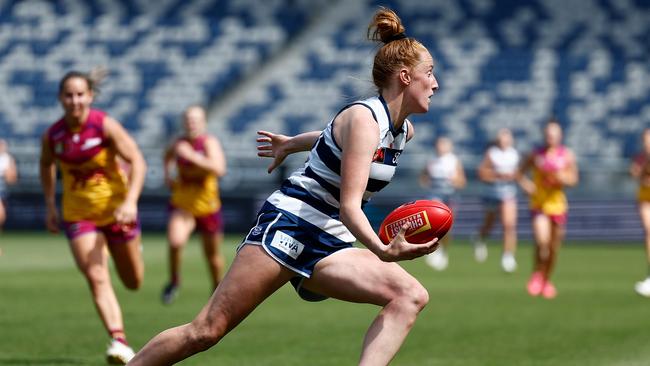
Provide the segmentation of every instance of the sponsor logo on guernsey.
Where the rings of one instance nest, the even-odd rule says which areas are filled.
[[[79,148],[82,150],[87,150],[94,147],[99,145],[102,141],[100,137],[93,137],[85,140],[83,145]]]
[[[397,235],[404,224],[409,223],[410,227],[407,231],[405,237],[408,237],[422,232],[431,229],[431,225],[427,215],[426,211],[421,211],[414,214],[405,217],[396,221],[391,222],[385,226],[386,236],[391,239]]]
[[[278,230],[275,234],[273,239],[271,243],[271,246],[276,248],[295,259],[301,254],[304,249],[304,244],[295,239],[287,234],[283,232]]]

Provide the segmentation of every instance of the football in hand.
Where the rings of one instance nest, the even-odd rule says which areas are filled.
[[[405,238],[408,242],[421,244],[436,238],[440,239],[451,229],[453,221],[453,216],[449,207],[441,202],[433,200],[417,200],[399,206],[387,215],[381,224],[379,230],[379,236],[383,243],[387,244],[397,235],[404,224],[409,223],[410,227],[405,233]]]

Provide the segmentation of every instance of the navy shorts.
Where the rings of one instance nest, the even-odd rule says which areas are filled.
[[[260,211],[256,224],[249,232],[237,250],[248,244],[262,246],[271,257],[285,267],[295,272],[297,276],[291,280],[299,295],[304,299],[310,301],[318,301],[326,299],[324,295],[319,295],[302,288],[302,281],[311,276],[315,266],[320,260],[340,250],[353,247],[353,243],[346,243],[331,237],[312,224],[286,211],[278,209],[267,201]]]

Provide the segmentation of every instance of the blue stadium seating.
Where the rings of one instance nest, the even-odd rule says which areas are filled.
[[[233,101],[210,127],[221,136],[232,158],[254,152],[254,131],[263,128],[289,133],[321,128],[346,101],[374,94],[369,71],[376,46],[364,39],[369,16],[381,4],[397,9],[411,35],[421,40],[433,53],[441,91],[433,98],[430,113],[412,117],[418,126],[418,139],[411,149],[417,156],[427,154],[436,135],[450,135],[462,156],[477,157],[499,127],[513,128],[519,147],[524,151],[540,140],[539,126],[550,116],[557,116],[566,128],[566,141],[584,159],[626,159],[638,149],[638,132],[650,123],[650,2],[642,0],[441,0],[424,2],[416,0],[367,0],[334,2],[299,0],[256,1],[252,0],[81,1],[30,1],[0,0],[0,85],[6,94],[0,100],[0,135],[12,141],[34,143],[45,127],[61,114],[56,98],[59,78],[70,69],[88,70],[97,65],[107,66],[111,72],[96,103],[124,123],[144,148],[156,148],[175,131],[180,111],[189,104],[218,101],[243,81],[252,81],[251,93]],[[256,72],[276,57],[287,67],[262,79]],[[315,32],[292,53],[277,52],[291,46],[296,34]],[[343,11],[327,12],[331,6]]]

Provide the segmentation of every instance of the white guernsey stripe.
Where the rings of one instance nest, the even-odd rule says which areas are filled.
[[[334,207],[340,207],[338,194],[341,184],[340,167],[342,152],[334,141],[333,132],[335,117],[324,130],[317,143],[310,152],[309,157],[303,168],[297,170],[288,178],[292,184],[303,188],[316,198]],[[362,105],[370,109],[379,127],[379,142],[371,166],[368,179],[368,188],[363,196],[363,200],[367,201],[375,194],[390,182],[395,172],[397,163],[406,143],[408,123],[406,119],[400,130],[395,131],[384,101],[381,97],[373,97],[351,104],[355,105]],[[306,168],[310,172],[314,174],[306,174]]]
[[[286,195],[279,191],[276,191],[266,200],[279,209],[286,211],[310,223],[319,228],[323,231],[331,235],[344,242],[353,242],[357,240],[344,225],[340,221],[333,219],[306,203],[298,199]]]

